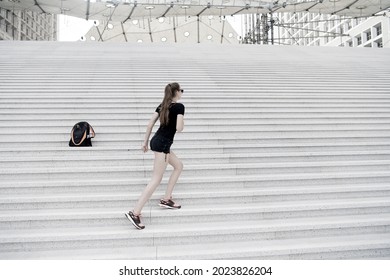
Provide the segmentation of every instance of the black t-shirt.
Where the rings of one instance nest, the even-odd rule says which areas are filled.
[[[173,141],[176,131],[177,115],[182,114],[180,115],[184,115],[185,111],[185,108],[183,104],[179,103],[172,103],[172,104],[169,109],[169,121],[167,125],[166,126],[160,125],[159,129],[157,130],[156,135],[164,137],[169,139]],[[156,108],[155,112],[160,113],[161,108],[161,104]]]

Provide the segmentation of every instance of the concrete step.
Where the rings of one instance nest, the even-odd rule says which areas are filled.
[[[296,119],[302,119],[309,123],[310,120],[325,119],[354,119],[358,118],[367,119],[373,119],[375,122],[383,118],[390,118],[390,113],[384,112],[315,112],[313,113],[307,112],[244,112],[246,113],[232,111],[233,112],[224,112],[218,113],[218,120],[222,121],[225,120],[245,118],[256,119],[261,123],[261,120]],[[68,114],[60,112],[49,112],[35,113],[27,111],[17,113],[11,110],[6,113],[0,111],[1,119],[6,121],[23,120],[27,121],[37,119],[46,121],[55,120],[72,120],[71,124],[81,119],[96,120],[103,118],[107,120],[117,119],[128,120],[139,120],[143,125],[145,120],[149,120],[153,111],[154,107],[151,107],[151,110],[143,112],[138,112],[130,111],[121,113],[116,111],[112,111],[104,114],[99,112],[93,113],[89,111],[79,111]],[[215,114],[211,112],[207,113],[203,112],[204,113],[190,114],[186,114],[186,120],[199,119],[211,119],[215,120]]]
[[[286,108],[290,109],[297,108],[309,108],[332,109],[341,108],[339,109],[356,108],[360,109],[367,108],[374,108],[381,109],[390,107],[390,102],[383,101],[362,103],[364,102],[356,103],[351,102],[347,103],[336,102],[332,103],[307,102],[291,103],[275,102],[271,103],[257,102],[251,102],[254,100],[248,100],[247,103],[242,102],[233,103],[221,101],[217,106],[221,106],[221,108],[243,110],[255,108],[261,110],[269,108]],[[92,110],[97,109],[118,109],[125,108],[131,110],[146,110],[157,106],[158,100],[155,100],[154,103],[147,104],[135,102],[130,103],[128,102],[119,102],[115,103],[111,102],[103,103],[105,102],[86,102],[60,103],[62,102],[54,103],[47,103],[43,102],[39,103],[4,103],[0,105],[0,110],[13,109],[28,109],[33,111],[36,109],[53,109],[58,108],[59,110],[74,109],[78,109],[83,110],[88,109]],[[195,104],[190,102],[186,102],[187,107],[192,111],[195,112],[202,109],[215,109],[216,104],[211,103],[201,104]]]
[[[130,84],[132,80],[122,78],[132,76],[139,81],[133,85],[136,88],[146,88],[145,83],[149,81],[152,83],[149,88],[154,89],[169,76],[174,75],[182,79],[187,78],[189,82],[196,84],[199,79],[204,78],[205,85],[220,85],[211,80],[210,76],[219,82],[226,82],[226,86],[233,87],[238,87],[241,80],[233,66],[227,67],[223,64],[206,66],[211,72],[215,71],[216,73],[205,73],[204,69],[198,68],[194,65],[187,67],[182,66],[177,69],[172,68],[167,61],[163,61],[164,66],[160,60],[155,64],[139,66],[137,69],[129,69],[129,65],[121,65],[118,63],[113,67],[113,61],[110,61],[110,65],[92,65],[85,61],[85,65],[76,65],[73,62],[72,68],[53,67],[52,69],[47,69],[47,64],[51,63],[47,61],[45,66],[33,64],[29,66],[36,71],[21,70],[19,74],[10,76],[9,80],[14,81],[21,77],[24,77],[32,79],[36,77],[39,80],[48,80],[60,84],[64,81],[75,78],[75,84],[80,84],[85,87],[86,83],[82,84],[80,77],[87,77],[92,81],[98,80],[96,84],[103,84],[107,86],[112,82],[116,82],[120,81],[119,86],[123,84]],[[382,85],[388,85],[388,81],[381,79],[386,75],[379,68],[374,71],[378,73],[378,77],[368,77],[363,73],[349,73],[344,70],[338,71],[330,69],[327,71],[321,71],[317,68],[313,68],[306,64],[301,66],[318,72],[313,74],[307,69],[300,69],[300,71],[293,72],[294,69],[281,65],[278,67],[286,69],[268,69],[258,65],[252,67],[246,64],[240,74],[247,75],[242,86],[245,88],[262,85],[259,76],[270,78],[275,78],[274,75],[278,74],[284,79],[279,81],[281,86],[289,83],[299,86],[306,83],[313,85],[321,85],[333,81],[336,86],[344,87],[350,85],[357,87],[359,85],[365,88],[372,84],[378,87]],[[106,70],[98,69],[92,72],[91,67],[103,67],[106,66]],[[271,86],[271,80],[265,79],[264,86]],[[107,69],[111,70],[112,78],[107,76]],[[21,68],[21,65],[17,67],[6,67],[11,70]],[[170,73],[161,73],[161,71],[167,70],[168,67]],[[49,78],[42,75],[53,74]],[[252,83],[245,83],[245,81],[255,81]],[[295,78],[302,78],[299,82]],[[360,76],[363,80],[357,80]],[[86,69],[91,72],[85,73]],[[71,87],[73,84],[66,84]],[[194,72],[189,73],[190,70]]]
[[[180,158],[186,167],[187,164],[204,164],[251,163],[295,162],[338,161],[363,161],[390,160],[390,150],[357,151],[309,152],[260,153],[256,152],[249,154],[238,153],[234,154],[223,153],[223,147],[216,151],[210,149],[210,153],[204,153],[194,154],[196,153],[184,152],[180,148]],[[142,154],[138,151],[131,152],[129,151],[123,151],[119,153],[104,156],[98,152],[87,156],[74,151],[58,156],[45,157],[38,154],[33,158],[28,155],[22,154],[11,157],[3,157],[0,161],[0,168],[25,168],[48,167],[55,167],[114,166],[127,166],[131,165],[138,166],[147,164],[146,160],[154,161],[152,153]]]
[[[229,113],[233,110],[237,113],[344,113],[389,113],[390,105],[372,106],[348,107],[347,106],[336,108],[332,106],[326,107],[321,106],[317,107],[311,106],[291,107],[287,105],[286,106],[262,107],[257,107],[241,108],[241,112],[238,107],[236,112],[236,108],[222,107],[218,108],[218,111],[222,113]],[[157,107],[161,100],[157,100],[155,106],[152,105],[144,108],[131,108],[125,107],[121,108],[97,107],[90,107],[74,108],[74,106],[69,106],[69,108],[60,107],[56,108],[51,107],[47,108],[2,108],[1,111],[4,114],[21,114],[25,113],[44,114],[48,113],[51,114],[59,114],[63,115],[70,114],[76,114],[81,112],[86,113],[100,114],[121,113],[123,114],[135,112],[139,113],[148,114],[153,113],[155,108]],[[195,114],[209,113],[210,114],[215,113],[215,107],[187,107],[185,112]]]
[[[238,223],[210,222],[201,222],[183,227],[179,224],[156,226],[151,225],[143,232],[135,231],[130,223],[126,226],[71,228],[57,230],[53,229],[5,230],[0,234],[0,248],[4,251],[18,252],[27,250],[32,251],[50,250],[104,248],[130,246],[135,237],[139,241],[136,245],[151,246],[178,245],[186,245],[196,239],[199,243],[220,242],[234,242],[240,240],[243,234],[251,236],[252,241],[266,240],[271,238],[278,239],[282,242],[287,239],[297,238],[341,235],[354,234],[365,234],[368,228],[375,228],[374,233],[381,234],[387,232],[390,227],[390,218],[388,214],[378,214],[374,215],[358,215],[352,220],[347,216],[335,216],[319,218],[295,218],[283,220],[249,220]]]
[[[188,205],[179,210],[172,210],[162,209],[157,205],[159,201],[154,199],[143,209],[143,222],[147,225],[170,224],[173,220],[178,224],[206,222],[238,222],[243,220],[282,219],[304,217],[324,217],[334,215],[386,214],[390,211],[390,197],[369,197],[363,199],[359,198],[337,199],[331,199],[315,201],[296,201],[264,202],[260,203],[249,202],[244,204],[230,203],[227,205],[222,204],[208,205]],[[52,209],[48,212],[47,209],[25,210],[2,210],[0,213],[0,229],[25,229],[62,227],[99,226],[129,225],[129,221],[124,216],[124,212],[128,211],[134,205],[129,205],[127,209],[119,208],[72,208]]]
[[[350,235],[331,237],[296,238],[281,241],[279,240],[253,241],[221,242],[207,243],[192,245],[139,246],[132,244],[125,247],[96,248],[67,250],[49,250],[14,252],[4,252],[0,253],[0,259],[37,259],[35,260],[66,259],[86,260],[95,259],[143,259],[147,260],[166,259],[174,260],[185,259],[265,259],[285,260],[314,259],[322,260],[327,259],[331,260],[338,259],[379,259],[386,258],[389,253],[389,245],[385,233],[372,234]]]
[[[37,77],[36,81],[48,80],[53,84],[62,84],[66,81],[74,78],[74,84],[79,84],[84,87],[88,85],[82,83],[82,77],[87,77],[93,82],[97,82],[90,85],[103,84],[107,86],[112,82],[117,82],[118,86],[132,84],[133,80],[122,78],[133,75],[137,82],[133,84],[135,88],[146,88],[146,80],[151,82],[149,87],[153,89],[171,73],[180,78],[187,78],[189,82],[196,84],[196,81],[204,77],[206,85],[220,85],[214,81],[223,82],[226,87],[237,87],[243,82],[241,86],[245,88],[262,85],[267,86],[272,85],[272,80],[266,79],[263,85],[259,76],[275,79],[274,74],[278,74],[284,79],[279,79],[279,85],[294,84],[292,85],[300,86],[304,84],[317,85],[327,84],[331,80],[336,86],[345,87],[348,85],[352,85],[356,87],[360,84],[364,89],[373,84],[379,87],[382,85],[389,85],[389,81],[381,79],[386,75],[379,68],[375,69],[379,76],[373,77],[368,77],[366,73],[347,72],[344,68],[340,71],[333,69],[326,71],[320,71],[318,68],[314,69],[317,73],[311,73],[308,70],[312,65],[305,64],[300,71],[291,71],[297,69],[292,69],[285,65],[279,65],[282,69],[267,69],[262,65],[256,65],[254,68],[249,65],[245,65],[245,69],[239,71],[243,78],[238,75],[234,65],[220,64],[216,62],[212,65],[203,65],[202,69],[195,67],[199,65],[193,65],[186,67],[182,65],[176,69],[172,68],[165,60],[161,66],[162,61],[158,61],[154,64],[148,65],[140,65],[135,69],[130,69],[128,65],[122,65],[117,62],[114,66],[112,61],[106,65],[106,69],[96,69],[92,72],[90,67],[97,67],[97,65],[92,65],[83,59],[84,65],[73,63],[68,69],[60,66],[47,69],[48,60],[42,65],[31,63],[30,68],[36,70],[30,72],[26,69],[19,70],[18,75],[10,75],[7,80],[11,82],[17,80],[21,77],[25,77],[25,82],[30,82],[35,83],[31,80]],[[23,65],[18,65],[16,61],[14,66],[9,65],[7,69],[20,69]],[[107,69],[111,70],[112,77],[107,76]],[[169,69],[170,73],[160,73],[165,69]],[[205,73],[204,68],[206,66],[211,73]],[[43,76],[42,74],[53,74],[48,77]],[[73,84],[67,83],[70,88]],[[193,71],[191,73],[185,72],[190,70]],[[90,73],[84,73],[86,69]],[[363,80],[357,80],[360,76]],[[252,83],[244,83],[249,80]],[[298,81],[296,78],[302,78]]]
[[[260,138],[248,137],[248,139],[237,139],[232,137],[223,139],[185,139],[189,135],[181,136],[179,135],[175,137],[175,141],[172,147],[172,150],[177,151],[183,146],[194,142],[198,143],[199,147],[218,145],[222,148],[225,146],[242,145],[258,147],[260,145],[270,145],[275,144],[275,148],[270,147],[268,150],[274,149],[278,151],[280,150],[280,146],[291,145],[301,145],[306,142],[308,146],[317,142],[321,143],[327,141],[328,141],[328,145],[339,146],[344,145],[351,149],[355,149],[355,145],[362,144],[366,146],[368,142],[379,143],[385,142],[390,143],[390,137],[363,137],[365,136],[340,137],[304,138],[285,138],[281,137],[273,138]],[[65,149],[79,151],[83,150],[91,152],[96,148],[104,149],[108,149],[112,147],[116,147],[125,150],[138,150],[143,141],[143,138],[128,140],[110,139],[103,141],[97,137],[92,140],[93,146],[92,148],[85,147],[81,148],[69,148],[68,144],[70,137],[69,135],[64,135],[61,140],[49,140],[41,141],[22,138],[17,141],[0,141],[2,149],[8,150],[13,149],[29,148],[33,151],[40,148],[45,147],[45,149]],[[232,151],[240,152],[240,148],[231,148]]]
[[[220,241],[209,245],[204,244],[195,246],[195,245],[170,247],[171,252],[166,245],[165,248],[158,247],[158,251],[156,259],[274,259],[279,260],[302,259],[322,260],[327,259],[370,259],[389,255],[389,243],[385,233],[383,234],[349,235],[334,237],[329,237],[293,239],[281,241],[277,240],[255,242],[247,241],[234,243],[230,246]]]
[[[344,186],[349,189],[352,186],[374,186],[386,187],[390,182],[390,177],[387,171],[381,172],[340,173],[298,174],[294,174],[282,176],[268,175],[247,175],[203,177],[184,177],[179,180],[176,187],[176,191],[186,190],[191,191],[206,191],[213,189],[216,191],[221,191],[247,189],[267,189],[274,188],[277,190],[280,188],[299,188],[303,187],[314,188],[317,186],[322,186],[330,188]],[[11,181],[3,181],[0,185],[0,193],[5,195],[28,194],[60,194],[62,193],[73,194],[89,192],[95,193],[103,193],[107,190],[125,192],[129,193],[136,192],[140,194],[151,178],[144,177],[125,179],[103,179],[95,180],[90,177],[87,178],[81,178],[77,181],[63,180],[57,180]],[[168,177],[162,179],[162,189],[167,185]]]
[[[20,70],[17,75],[12,74],[7,77],[7,81],[14,81],[21,77],[25,77],[24,81],[33,83],[45,80],[50,80],[53,84],[57,83],[60,84],[74,77],[75,84],[82,83],[82,77],[86,76],[99,83],[107,84],[112,81],[119,82],[119,84],[132,84],[136,87],[146,87],[144,80],[155,81],[150,86],[155,87],[157,82],[163,77],[168,76],[164,73],[158,73],[166,67],[176,75],[180,77],[188,77],[189,82],[195,83],[200,77],[205,77],[205,83],[215,84],[210,78],[211,75],[215,80],[226,82],[226,86],[237,86],[241,80],[244,87],[249,87],[255,85],[262,85],[261,81],[256,74],[260,73],[267,77],[272,77],[274,73],[269,73],[270,69],[265,68],[264,65],[256,65],[253,67],[249,65],[239,71],[242,76],[238,75],[234,65],[229,65],[215,61],[212,65],[202,65],[210,70],[211,73],[205,73],[204,69],[196,68],[200,65],[192,65],[188,67],[182,65],[177,69],[173,68],[169,65],[161,65],[161,61],[158,61],[154,64],[146,64],[140,65],[135,69],[129,68],[129,64],[123,66],[120,62],[110,63],[106,66],[116,74],[111,77],[107,77],[107,72],[102,69],[96,69],[92,72],[85,73],[84,70],[89,70],[97,65],[92,65],[83,59],[84,66],[74,61],[67,69],[61,66],[48,70],[46,65],[51,63],[42,57],[44,64],[39,64],[35,62],[29,65],[38,72],[28,72],[28,69],[20,69],[23,65],[18,65],[17,61],[13,64],[4,64],[7,68]],[[278,65],[286,68],[279,70],[279,75],[286,79],[279,80],[280,84],[290,83],[296,85],[302,85],[303,83],[318,84],[325,84],[331,80],[337,85],[357,84],[366,87],[371,82],[378,86],[382,85],[389,85],[389,81],[381,79],[385,74],[377,67],[378,77],[367,76],[367,73],[349,73],[343,69],[339,70],[331,69],[327,71],[322,71],[317,68],[315,73],[311,73],[307,70],[313,67],[310,63],[303,65],[304,69],[299,69],[302,71],[290,71],[295,69],[289,68],[286,64]],[[122,79],[128,74],[132,74],[137,78],[136,80]],[[40,73],[50,73],[50,70],[57,70],[52,72],[50,77],[41,76]],[[272,81],[265,79],[265,85],[269,85]],[[185,70],[194,70],[191,74],[183,72]],[[312,80],[313,76],[321,79]],[[295,77],[299,77],[303,80],[296,80]],[[360,76],[364,80],[358,80]],[[270,71],[275,72],[276,68]],[[162,77],[155,77],[159,74]]]
[[[176,137],[175,140],[180,140],[185,138],[186,141],[195,141],[199,139],[212,140],[219,140],[221,142],[228,140],[254,140],[258,142],[269,139],[286,139],[290,138],[299,139],[303,139],[307,141],[314,139],[337,138],[370,138],[376,141],[379,137],[390,138],[390,129],[372,129],[368,130],[363,129],[333,130],[332,129],[319,131],[313,130],[303,130],[285,131],[281,130],[269,131],[252,131],[249,127],[242,131],[233,131],[229,132],[225,131],[205,131],[201,132],[197,131],[185,131],[185,135]],[[45,134],[35,133],[12,133],[0,135],[0,143],[11,143],[16,141],[19,143],[32,143],[36,142],[40,143],[69,141],[71,127],[68,131],[64,131],[60,133],[54,133],[46,132]],[[102,132],[104,131],[97,132],[93,142],[126,141],[139,141],[142,143],[145,132],[140,130],[128,133],[124,132]]]
[[[59,89],[48,89],[40,88],[35,90],[27,89],[15,89],[12,87],[9,89],[0,88],[7,95],[24,95],[29,94],[32,96],[43,94],[47,94],[49,96],[53,94],[61,96],[70,94],[71,95],[83,94],[84,96],[88,95],[92,96],[107,95],[107,91],[109,91],[113,94],[118,95],[122,95],[129,94],[129,92],[138,94],[143,92],[146,94],[150,94],[150,89],[138,90],[131,92],[128,87],[123,87],[122,89],[112,88],[110,84],[109,89],[100,87],[93,89],[89,87],[86,89],[71,88]],[[258,87],[251,89],[245,89],[250,94],[254,94],[258,93],[263,94],[267,94],[274,93],[279,94],[281,93],[292,96],[296,94],[313,94],[315,91],[317,95],[324,94],[331,94],[335,92],[335,89],[321,90],[314,86],[310,87],[306,86],[301,88],[289,89],[281,88],[277,88],[273,85],[267,88],[263,87]],[[198,89],[195,91],[205,94],[209,92],[213,94],[221,94],[234,95],[243,90],[242,86],[238,86],[235,88],[219,88],[213,91],[212,89],[202,90]],[[373,91],[373,88],[354,88],[336,91],[344,95],[356,96],[366,96],[367,91]],[[156,91],[160,92],[163,85],[170,79],[181,80],[176,76],[174,77],[165,79],[160,81],[160,86]],[[383,88],[375,90],[376,94],[388,94],[388,89],[385,85]],[[387,76],[382,78],[387,79]],[[286,85],[287,87],[291,85]]]
[[[206,188],[216,183],[228,186],[235,185],[238,187],[256,188],[260,186],[265,187],[290,186],[304,186],[316,184],[360,184],[384,182],[388,183],[390,178],[387,171],[373,171],[369,172],[357,172],[315,173],[305,174],[301,173],[297,174],[281,174],[277,175],[273,174],[267,175],[225,175],[222,177],[217,176],[213,177],[184,177],[180,179],[178,186],[185,185],[198,186],[198,188]],[[99,186],[103,184],[107,186],[120,186],[124,184],[135,185],[147,185],[149,178],[143,176],[136,179],[132,178],[111,178],[107,180],[107,178],[96,180],[89,175],[88,179],[79,178],[75,184],[68,180],[67,190],[71,191],[75,186],[85,188]],[[46,187],[45,181],[35,180],[34,181],[28,180],[10,181],[3,181],[3,185],[6,190],[11,186],[22,189],[28,186],[39,187],[39,185]],[[66,179],[58,179],[51,178],[52,185],[63,184]],[[163,178],[163,184],[166,183],[167,178]]]
[[[390,101],[388,94],[380,94],[368,92],[365,95],[359,94],[355,96],[347,94],[333,93],[317,95],[314,93],[310,94],[304,93],[297,93],[293,95],[283,93],[261,94],[230,95],[218,94],[215,91],[210,93],[194,92],[187,94],[187,89],[192,90],[186,87],[186,97],[185,95],[186,104],[214,104],[218,105],[222,102],[231,104],[238,103],[250,103],[252,102],[261,104],[276,103],[319,103],[323,102],[328,103],[366,103],[374,103]],[[33,95],[11,95],[3,94],[0,98],[5,104],[32,103],[45,103],[60,102],[64,104],[71,103],[75,103],[74,99],[78,97],[77,102],[94,103],[102,103],[132,102],[136,101],[145,105],[154,105],[156,101],[162,101],[161,91],[161,87],[155,88],[159,91],[150,91],[148,95],[143,92],[139,94],[136,93],[110,96],[104,95],[93,96],[89,95],[83,96],[73,95],[61,96],[51,95],[51,99],[48,95],[39,94]],[[139,89],[143,91],[148,89],[150,85],[145,84],[143,81],[131,81],[130,85],[134,86],[138,82],[145,87]],[[188,86],[195,86],[196,89],[201,88],[197,84],[197,79],[194,83],[187,80]],[[50,83],[50,80],[44,79],[39,83],[46,82]],[[26,79],[21,77],[18,82],[24,81]],[[218,85],[224,87],[225,83]],[[244,80],[244,77],[239,78]]]
[[[247,116],[238,118],[231,115],[227,115],[220,119],[215,119],[212,115],[208,116],[197,116],[191,115],[186,118],[186,125],[193,127],[204,126],[214,127],[231,125],[235,126],[270,125],[292,125],[294,126],[301,125],[305,126],[310,125],[350,125],[354,126],[360,124],[367,125],[388,124],[390,121],[390,117],[366,118],[362,117],[350,118],[260,118],[262,117],[251,118]],[[60,116],[58,115],[54,117],[29,115],[22,119],[16,119],[9,117],[3,117],[0,121],[0,129],[6,132],[13,128],[18,129],[24,129],[28,128],[33,129],[37,128],[40,129],[45,126],[46,128],[54,126],[68,129],[81,119],[70,115]],[[110,115],[100,116],[89,116],[88,120],[93,126],[106,127],[115,126],[131,128],[147,124],[151,115],[146,115],[142,118],[138,116],[134,118],[125,117],[121,118]]]
[[[390,142],[376,142],[367,140],[366,142],[330,143],[329,141],[323,142],[318,141],[314,142],[301,142],[291,143],[287,142],[281,143],[251,143],[223,144],[195,145],[182,141],[175,141],[174,146],[180,156],[187,154],[191,154],[195,157],[200,154],[219,154],[224,152],[229,155],[237,154],[249,157],[253,153],[262,153],[265,155],[270,154],[271,159],[277,153],[286,154],[293,153],[317,155],[324,153],[331,153],[336,152],[341,155],[345,152],[347,154],[357,154],[371,151],[374,153],[390,150]],[[49,157],[55,158],[75,156],[82,158],[86,156],[90,157],[95,156],[108,156],[139,155],[140,149],[140,144],[128,142],[126,146],[105,146],[84,147],[81,149],[71,149],[63,144],[58,147],[36,146],[23,146],[7,148],[3,146],[0,149],[0,154],[5,161],[9,158],[13,158],[26,157],[34,158]],[[153,155],[147,153],[144,158],[148,158]]]
[[[266,106],[270,105],[274,106],[285,105],[316,105],[338,106],[346,105],[347,107],[352,106],[370,104],[376,105],[383,104],[389,105],[390,101],[390,97],[386,96],[380,97],[373,97],[369,95],[366,97],[359,97],[353,98],[349,96],[344,97],[339,95],[339,97],[322,95],[317,97],[301,95],[303,96],[296,95],[292,98],[287,96],[279,95],[249,95],[237,97],[238,96],[227,99],[222,96],[214,95],[202,95],[198,94],[188,97],[186,93],[185,103],[191,107],[210,107],[222,105],[227,105],[230,107],[235,104],[240,105],[237,107],[252,106]],[[109,105],[116,105],[119,107],[153,107],[159,99],[157,96],[147,96],[143,95],[139,96],[133,95],[131,97],[121,96],[116,96],[106,97],[102,96],[96,97],[79,97],[75,103],[74,97],[53,96],[52,98],[37,95],[31,96],[9,96],[3,95],[0,97],[1,103],[1,108],[7,108],[7,106],[16,106],[20,105],[25,106],[39,106],[43,105],[58,106],[62,107],[72,105],[79,107],[104,104]],[[37,82],[40,86],[42,81]],[[24,81],[19,79],[17,82]]]
[[[339,161],[317,162],[297,162],[267,163],[209,164],[187,165],[182,174],[183,177],[190,176],[199,176],[203,177],[244,175],[261,174],[267,174],[277,177],[288,174],[300,174],[320,173],[327,174],[348,173],[390,171],[390,160],[378,160],[376,161]],[[86,174],[95,180],[106,178],[117,178],[128,179],[141,176],[151,177],[152,173],[152,164],[145,164],[141,166],[132,165],[101,166],[65,167],[56,168],[52,167],[40,168],[20,168],[16,170],[13,168],[3,168],[0,172],[0,179],[4,181],[17,180],[38,180],[53,179],[57,180],[62,179],[76,180]],[[168,166],[166,173],[173,169]]]
[[[250,130],[255,133],[260,132],[266,133],[269,132],[277,132],[281,131],[285,132],[306,131],[326,131],[330,131],[334,132],[339,131],[358,131],[362,130],[367,131],[390,131],[390,124],[386,123],[353,124],[271,124],[264,125],[256,124],[237,124],[237,125],[226,122],[223,124],[201,124],[197,125],[190,123],[188,129],[185,130],[186,134],[197,132],[201,133],[205,131],[219,133],[231,132],[229,133],[246,132]],[[75,123],[69,123],[68,125],[60,126],[61,125],[49,127],[44,125],[32,127],[25,126],[23,127],[12,126],[2,127],[3,135],[13,135],[17,134],[28,135],[41,135],[60,134],[65,132],[69,133]],[[144,133],[144,125],[140,123],[132,125],[122,125],[116,124],[100,125],[94,122],[93,126],[96,133],[102,135],[110,133],[115,134],[121,133],[123,134]]]
[[[372,185],[368,187],[364,185],[357,185],[345,186],[341,189],[339,186],[295,187],[285,188],[281,187],[273,189],[251,188],[248,189],[242,188],[235,189],[216,184],[212,191],[204,190],[200,192],[199,188],[179,188],[175,193],[175,197],[184,205],[211,205],[220,204],[256,202],[298,201],[309,200],[320,201],[318,200],[355,198],[364,197],[390,197],[390,185]],[[58,209],[65,208],[96,208],[94,209],[121,207],[126,208],[130,205],[135,205],[144,186],[139,185],[135,187],[127,187],[127,191],[121,191],[105,187],[93,192],[82,192],[83,188],[68,194],[63,192],[56,192],[36,194],[29,193],[23,195],[19,193],[2,194],[0,201],[0,210]],[[158,199],[164,196],[164,191],[161,187],[154,195],[154,199]]]

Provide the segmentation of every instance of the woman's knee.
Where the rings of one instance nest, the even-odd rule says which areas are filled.
[[[184,166],[182,162],[183,161],[178,160],[178,162],[174,165],[176,166],[173,166],[175,170],[182,172],[181,171],[183,170]]]

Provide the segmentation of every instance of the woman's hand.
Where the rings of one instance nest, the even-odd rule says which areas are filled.
[[[142,146],[142,150],[145,154],[148,150],[148,143],[146,143],[144,142]]]

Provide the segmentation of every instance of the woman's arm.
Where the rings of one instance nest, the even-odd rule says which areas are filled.
[[[184,116],[182,114],[178,114],[177,116],[177,120],[176,127],[177,132],[182,132],[184,128]]]
[[[146,132],[145,135],[144,142],[142,146],[142,150],[145,152],[149,151],[148,150],[148,144],[151,133],[154,126],[159,117],[159,114],[156,112],[155,111],[149,122],[147,126]]]

